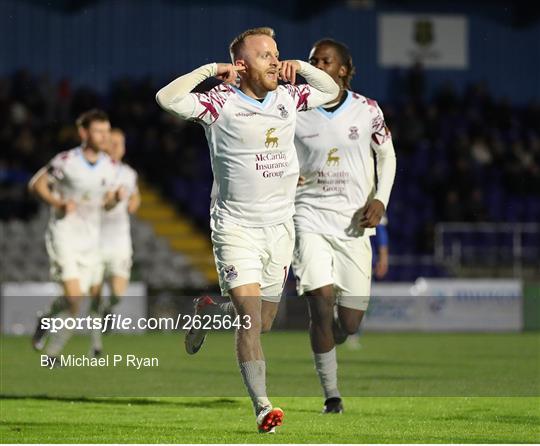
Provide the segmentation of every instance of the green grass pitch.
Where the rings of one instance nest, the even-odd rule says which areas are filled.
[[[105,348],[109,354],[131,354],[159,357],[159,367],[136,370],[131,367],[41,369],[38,355],[30,349],[28,337],[1,337],[0,404],[0,438],[2,443],[20,442],[41,443],[217,443],[487,443],[540,442],[540,334],[365,334],[361,339],[361,349],[353,350],[344,345],[338,348],[340,386],[345,404],[345,414],[321,416],[322,399],[311,359],[307,334],[300,332],[275,332],[263,336],[268,366],[268,390],[273,403],[285,410],[285,422],[275,435],[257,435],[253,415],[233,356],[233,337],[231,333],[212,333],[200,353],[192,357],[184,354],[181,335],[169,333],[126,336],[112,335],[105,337]],[[88,337],[78,336],[71,340],[64,354],[82,354],[88,351]]]

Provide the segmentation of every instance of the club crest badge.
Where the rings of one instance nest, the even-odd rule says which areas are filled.
[[[348,134],[349,139],[353,140],[357,140],[359,137],[359,132],[358,134],[359,129],[355,126],[351,126],[349,129],[349,136]]]
[[[285,119],[290,115],[283,104],[279,104],[277,107],[280,112],[280,116],[284,119]]]
[[[234,265],[228,265],[224,267],[225,279],[228,283],[234,280],[238,277],[238,273]]]
[[[429,20],[418,20],[414,25],[414,39],[417,44],[422,47],[425,48],[433,44],[434,40],[435,40],[433,23]]]

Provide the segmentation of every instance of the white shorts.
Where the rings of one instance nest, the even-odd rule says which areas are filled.
[[[372,260],[371,244],[368,236],[346,239],[315,233],[297,233],[293,259],[293,268],[297,281],[297,292],[301,295],[327,285],[333,285],[336,297],[336,303],[340,306],[365,311],[368,306],[370,295]]]
[[[255,228],[245,227],[218,219],[212,219],[212,239],[214,255],[222,294],[227,295],[229,290],[239,286],[257,282],[261,288],[261,296],[263,300],[274,302],[280,301],[291,261],[294,244],[294,227],[292,219],[285,223],[267,227]]]
[[[77,250],[73,247],[76,243],[70,243],[56,239],[49,234],[46,235],[46,248],[49,256],[51,277],[56,281],[63,282],[70,280],[77,279],[83,296],[88,294],[91,286],[100,283],[100,259],[99,250],[95,247]]]
[[[129,280],[132,266],[132,251],[131,246],[125,246],[109,246],[101,248],[101,268],[100,275],[102,280],[106,278],[115,277],[121,277]]]

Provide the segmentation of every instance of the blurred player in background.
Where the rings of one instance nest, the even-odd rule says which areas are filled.
[[[283,412],[271,405],[266,392],[266,367],[259,334],[269,330],[275,317],[291,260],[294,243],[293,215],[295,190],[298,177],[298,165],[294,142],[294,133],[297,111],[318,106],[334,99],[338,92],[337,86],[330,76],[302,61],[280,61],[273,30],[269,28],[256,28],[240,34],[229,46],[233,64],[215,63],[205,65],[173,81],[158,92],[156,98],[161,107],[179,117],[198,121],[204,126],[209,146],[215,183],[215,196],[211,208],[212,241],[222,294],[230,296],[232,303],[222,304],[222,312],[250,318],[250,327],[244,325],[236,331],[236,351],[241,373],[254,406],[259,432],[271,432],[282,422]],[[205,339],[206,331],[192,329],[186,336],[187,353],[197,353]],[[205,93],[199,94],[189,93],[195,86],[214,75],[225,82]],[[197,314],[203,314],[218,310],[217,305],[208,297],[197,303]],[[305,77],[309,85],[294,86],[297,72]],[[278,78],[291,84],[278,87]],[[233,85],[239,75],[239,89]]]
[[[375,258],[374,273],[376,278],[380,280],[384,278],[388,272],[389,264],[389,239],[387,227],[387,218],[385,214],[381,220],[380,224],[376,228],[376,233],[372,240],[373,241],[372,245],[375,249]]]
[[[100,241],[101,255],[101,273],[102,283],[92,288],[92,292],[91,317],[104,317],[113,310],[125,293],[129,282],[132,263],[132,245],[130,223],[130,214],[134,214],[140,206],[140,195],[137,185],[137,173],[128,165],[122,162],[126,149],[124,132],[118,128],[112,128],[108,153],[112,160],[116,162],[116,170],[115,187],[118,191],[118,197],[120,201],[115,207],[109,210],[103,210],[101,221]],[[102,347],[101,330],[92,330],[91,354],[96,357],[101,355]],[[102,289],[104,281],[108,283],[110,292],[110,297],[107,303],[102,300]]]
[[[325,399],[323,413],[342,413],[343,406],[337,382],[337,365],[335,345],[344,342],[348,334],[356,333],[369,303],[372,265],[371,246],[369,236],[374,234],[374,228],[379,224],[387,206],[395,174],[396,162],[390,133],[385,124],[382,112],[375,101],[349,90],[354,68],[348,47],[329,38],[316,43],[310,53],[310,63],[330,75],[340,87],[340,94],[333,102],[298,115],[295,142],[298,152],[301,176],[296,196],[296,213],[294,217],[296,233],[293,267],[297,280],[298,294],[307,297],[310,320],[310,336],[315,365],[324,393]]]
[[[110,138],[110,124],[107,114],[100,110],[90,110],[80,116],[76,122],[81,140],[81,146],[58,154],[30,180],[29,189],[39,198],[51,207],[49,224],[45,235],[47,251],[50,259],[52,277],[63,285],[63,296],[55,300],[48,312],[41,317],[63,317],[76,316],[79,312],[82,297],[88,295],[90,287],[98,282],[100,265],[99,240],[102,208],[112,209],[119,202],[119,194],[114,189],[117,171],[115,163],[106,153]],[[41,350],[45,347],[45,353],[52,359],[58,355],[71,335],[71,330],[62,329],[52,334],[46,347],[45,343],[47,332],[42,326],[40,319],[32,340],[35,350]]]
[[[388,272],[389,264],[389,239],[387,227],[387,218],[385,214],[381,219],[381,223],[376,228],[376,232],[375,236],[370,237],[371,241],[372,249],[374,251],[373,262],[373,269],[376,279],[381,280],[385,277]],[[362,330],[360,326],[359,329],[356,333],[348,335],[346,342],[347,347],[353,350],[357,350],[361,348],[360,338]]]

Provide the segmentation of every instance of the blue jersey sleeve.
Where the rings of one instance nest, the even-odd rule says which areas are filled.
[[[385,224],[379,224],[376,228],[375,243],[377,247],[386,246],[388,246],[389,242],[388,232]]]

